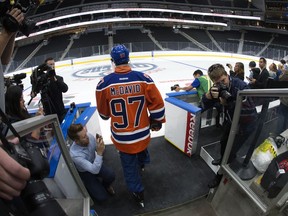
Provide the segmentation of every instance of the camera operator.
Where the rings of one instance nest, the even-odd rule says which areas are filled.
[[[189,91],[196,88],[199,99],[199,108],[201,108],[201,112],[203,112],[207,110],[203,109],[202,102],[201,102],[203,95],[209,91],[212,85],[213,84],[208,75],[204,75],[202,71],[198,69],[193,74],[193,76],[195,79],[191,84],[190,86],[182,87],[175,87],[175,91],[178,92],[181,90]],[[218,103],[219,104],[215,104],[215,108],[217,109],[216,124],[217,127],[220,127],[220,115],[222,111],[222,105]]]
[[[214,106],[214,104],[219,102],[223,105],[224,109],[224,120],[222,130],[222,135],[220,140],[221,150],[221,158],[213,160],[212,163],[214,165],[220,165],[222,158],[224,154],[228,139],[233,118],[235,107],[237,95],[238,91],[249,88],[247,84],[243,81],[239,79],[229,76],[225,70],[223,65],[219,64],[215,64],[210,66],[208,70],[208,74],[210,78],[214,84],[211,88],[210,91],[203,95],[202,101],[204,108],[208,109],[210,107]],[[229,164],[235,158],[238,151],[242,145],[249,136],[254,130],[256,126],[257,117],[257,113],[253,102],[250,97],[242,103],[242,108],[240,117],[238,130],[235,139],[228,161]],[[218,186],[221,180],[222,176],[218,171],[216,178],[207,186],[212,188]]]
[[[36,151],[34,147],[28,143],[25,143],[16,138],[7,140],[6,137],[8,119],[5,113],[4,85],[4,79],[2,66],[9,63],[14,47],[15,34],[19,29],[7,28],[7,19],[17,26],[22,24],[24,17],[20,9],[15,8],[6,10],[1,3],[6,3],[6,1],[0,1],[0,16],[6,15],[6,21],[3,21],[3,26],[0,33],[0,53],[1,57],[0,72],[0,104],[1,108],[0,129],[0,199],[0,216],[25,216],[30,215],[27,211],[32,205],[34,209],[29,209],[30,212],[42,211],[42,213],[36,215],[44,215],[43,212],[47,211],[48,208],[52,209],[56,209],[63,212],[64,211],[55,204],[56,200],[51,199],[49,192],[44,186],[44,183],[36,178],[42,174],[43,166],[36,170],[34,165],[43,164],[48,164],[45,168],[49,166],[48,162],[47,160],[40,160],[40,150]],[[24,158],[31,161],[28,167],[24,162]],[[22,151],[24,144],[25,144],[29,153]],[[33,191],[36,197],[28,197],[31,191]],[[34,151],[34,158],[30,157]],[[24,199],[21,199],[20,194],[21,196],[25,195]],[[41,197],[42,201],[36,198],[37,197]],[[49,169],[45,169],[45,175]],[[24,205],[23,201],[29,201]],[[49,202],[49,204],[43,204],[43,202]],[[10,123],[10,130],[13,128]],[[42,206],[49,206],[44,209]],[[53,216],[58,214],[49,214]],[[41,188],[37,186],[41,184]],[[15,132],[15,128],[13,134],[17,137],[14,133]],[[54,205],[50,205],[51,202]],[[20,157],[20,155],[25,157]],[[32,175],[33,177],[31,182]]]
[[[4,81],[2,65],[6,65],[9,63],[14,48],[15,38],[17,32],[13,32],[9,31],[3,26],[1,26],[0,39],[0,52],[1,60],[0,69],[1,73],[0,78],[0,86],[4,88]],[[7,13],[14,18],[18,23],[22,23],[24,16],[20,9],[15,8],[8,12]],[[0,102],[1,100],[0,106],[2,110],[5,110],[4,103],[4,90],[1,89],[0,94]]]
[[[11,200],[15,197],[19,196],[20,193],[25,186],[27,181],[30,177],[30,171],[26,168],[21,165],[17,162],[5,152],[2,148],[2,143],[0,140],[0,198],[1,214],[11,215],[9,210],[7,210],[1,199],[6,200]],[[4,81],[2,65],[6,65],[9,63],[14,48],[15,38],[17,32],[13,32],[9,31],[1,25],[0,38],[0,54],[1,58],[0,71],[0,87],[4,89],[0,89],[0,108],[5,111]],[[20,24],[23,20],[24,16],[20,9],[15,8],[10,11],[6,12],[11,16]],[[2,129],[0,132],[2,133]]]
[[[195,80],[191,83],[191,85],[184,87],[180,87],[180,86],[175,88],[175,91],[178,92],[181,90],[189,91],[195,88],[197,89],[197,92],[199,97],[200,103],[202,98],[202,97],[210,88],[212,84],[212,83],[208,76],[204,75],[202,71],[198,69],[199,70],[194,71],[193,76]]]
[[[45,61],[44,65],[41,65],[37,68],[40,68],[41,75],[40,80],[38,83],[32,83],[32,89],[31,96],[32,98],[36,96],[39,91],[40,91],[41,97],[41,101],[43,105],[44,111],[46,115],[51,114],[57,114],[60,124],[65,117],[67,111],[66,110],[63,101],[63,94],[61,93],[64,93],[68,91],[68,86],[64,81],[63,77],[56,75],[55,70],[55,62],[53,58],[47,58]],[[46,68],[47,71],[46,74],[43,74],[42,67]]]

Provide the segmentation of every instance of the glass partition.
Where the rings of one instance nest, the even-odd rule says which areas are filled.
[[[38,196],[38,183],[44,184],[47,188],[45,193],[49,194],[53,197],[54,205],[46,201],[42,204],[35,199],[35,204],[33,198],[30,198],[28,206],[33,205],[36,209],[50,212],[50,215],[64,215],[56,213],[56,207],[60,205],[63,211],[70,216],[90,216],[90,207],[93,203],[81,180],[77,171],[71,158],[59,124],[57,115],[38,116],[14,123],[13,126],[19,134],[22,139],[21,145],[33,161],[27,165],[31,174],[30,185],[35,189],[36,197],[42,195],[42,187],[40,188]],[[56,172],[49,176],[49,172],[52,166],[56,166]],[[7,135],[8,140],[9,139],[14,137],[14,135],[10,130]],[[34,171],[34,164],[40,168],[36,171]],[[40,134],[36,139],[32,133]]]
[[[232,178],[244,193],[250,197],[263,213],[265,213],[276,207],[281,207],[287,199],[288,191],[288,154],[287,141],[288,137],[287,118],[287,111],[283,113],[283,108],[287,109],[288,89],[268,89],[254,90],[249,90],[239,91],[228,141],[221,165],[225,173]],[[248,111],[251,107],[255,107],[256,115],[256,120]]]

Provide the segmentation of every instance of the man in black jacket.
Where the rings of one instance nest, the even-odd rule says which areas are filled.
[[[256,78],[258,79],[252,78],[248,80],[250,81],[249,84],[250,88],[257,89],[262,89],[266,87],[267,81],[269,77],[269,73],[266,67],[267,62],[265,58],[261,57],[259,60],[259,64],[260,72],[258,77]]]
[[[66,110],[63,101],[63,94],[61,93],[64,93],[68,91],[68,86],[64,81],[63,77],[56,75],[55,68],[55,63],[54,59],[50,57],[46,59],[44,64],[38,67],[42,67],[46,70],[47,70],[46,74],[40,76],[45,76],[42,82],[42,78],[38,78],[38,82],[35,87],[32,82],[32,88],[31,97],[35,97],[38,92],[40,91],[41,97],[41,102],[43,105],[45,115],[52,114],[57,114],[60,123],[62,122],[65,117],[67,111]],[[42,74],[42,70],[41,68],[41,72]]]

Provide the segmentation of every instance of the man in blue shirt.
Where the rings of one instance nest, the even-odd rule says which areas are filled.
[[[202,71],[198,69],[193,74],[193,75],[195,79],[192,83],[191,85],[184,87],[176,87],[175,91],[178,92],[181,90],[189,91],[195,88],[196,88],[199,99],[199,108],[203,109],[202,110],[202,112],[206,111],[203,107],[201,102],[203,95],[207,93],[209,91],[213,84],[208,75],[204,75]],[[222,111],[222,105],[219,103],[215,103],[214,106],[215,107],[217,111],[216,122],[216,127],[220,127],[220,115]],[[211,111],[213,110],[211,109],[210,109]]]
[[[91,134],[87,132],[86,128],[79,124],[72,124],[68,130],[68,135],[70,139],[74,141],[70,149],[70,154],[74,163],[85,186],[87,190],[92,198],[98,201],[102,201],[106,200],[109,196],[109,194],[114,195],[115,193],[112,184],[115,179],[115,173],[111,169],[104,166],[103,163],[103,154],[105,149],[105,145],[101,136],[97,134],[96,139]]]
[[[196,70],[193,74],[193,76],[195,79],[192,83],[191,85],[184,87],[176,87],[175,91],[178,92],[181,90],[189,91],[193,89],[194,88],[198,89],[197,90],[198,95],[200,100],[201,101],[203,94],[204,94],[209,91],[210,87],[212,86],[212,82],[208,76],[202,74],[204,73],[200,70]]]

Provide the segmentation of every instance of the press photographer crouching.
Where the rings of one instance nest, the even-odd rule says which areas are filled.
[[[32,88],[31,95],[31,99],[28,104],[29,105],[32,99],[39,93],[41,94],[41,102],[43,106],[45,115],[52,114],[57,114],[60,124],[65,117],[67,111],[66,111],[63,100],[63,93],[68,92],[68,85],[64,81],[63,77],[56,75],[55,68],[55,62],[53,58],[46,59],[44,64],[40,65],[35,69],[34,69],[30,78],[31,80]]]

